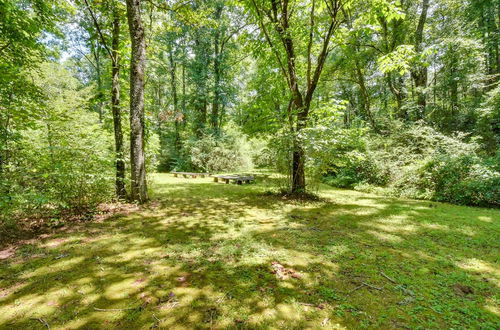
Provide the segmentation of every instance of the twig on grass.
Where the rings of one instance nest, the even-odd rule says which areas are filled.
[[[391,282],[395,284],[397,284],[397,282],[393,279],[391,278],[383,272],[380,272],[381,275]]]
[[[67,257],[68,256],[70,255],[68,254],[63,254],[59,255],[53,258],[56,260]]]
[[[382,289],[383,291],[383,288],[377,287],[372,285],[365,282],[362,282],[362,284],[356,287],[352,290],[349,293],[349,294],[354,292],[355,291],[356,291],[361,288],[366,286],[367,287],[377,290],[381,291]]]
[[[50,330],[51,329],[48,323],[42,318],[30,318],[30,319],[38,321],[43,324],[46,328]]]
[[[155,314],[153,314],[153,316],[154,320],[155,320],[153,325],[149,328],[152,329],[158,328],[160,323],[161,323],[160,319],[157,318]]]
[[[355,288],[348,293],[351,293],[358,290],[359,289],[365,286],[364,282],[363,284],[360,285]]]

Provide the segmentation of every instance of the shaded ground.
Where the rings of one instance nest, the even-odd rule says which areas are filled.
[[[155,201],[144,209],[45,237],[28,244],[0,251],[0,329],[44,329],[47,323],[53,329],[73,329],[118,328],[122,329],[179,328],[376,328],[500,328],[500,323],[500,234],[500,211],[426,202],[393,199],[355,192],[324,188],[321,193],[324,200],[316,202],[292,202],[264,194],[266,183],[239,186],[212,183],[210,179],[174,178],[164,174],[155,176]]]

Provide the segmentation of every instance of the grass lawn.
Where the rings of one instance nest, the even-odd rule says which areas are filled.
[[[60,230],[10,249],[0,249],[0,329],[76,329],[106,328],[111,329],[257,328],[266,329],[341,328],[500,328],[500,210],[454,206],[445,204],[396,199],[324,187],[319,191],[324,200],[313,202],[290,201],[265,193],[270,188],[265,181],[243,186],[212,183],[210,179],[183,179],[160,173],[154,177],[154,201],[140,210],[133,210],[102,220]]]

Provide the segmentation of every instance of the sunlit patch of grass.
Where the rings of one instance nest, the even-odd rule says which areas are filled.
[[[18,247],[13,257],[0,261],[0,329],[35,329],[43,326],[37,319],[42,318],[54,329],[79,328],[254,328],[403,328],[440,328],[444,327],[493,328],[498,327],[499,275],[498,242],[500,211],[390,198],[324,187],[319,190],[319,201],[286,199],[265,192],[273,189],[272,177],[266,180],[260,178],[256,184],[238,186],[213,183],[210,178],[200,179],[175,178],[162,174],[154,177],[154,201],[140,210],[93,223]],[[273,272],[273,261],[291,272],[284,278]]]

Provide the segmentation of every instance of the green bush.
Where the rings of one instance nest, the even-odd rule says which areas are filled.
[[[396,123],[392,130],[392,134],[384,136],[376,135],[361,136],[357,129],[352,132],[343,132],[338,130],[328,136],[323,134],[320,148],[308,152],[315,158],[314,167],[328,169],[322,173],[324,182],[337,187],[390,194],[398,196],[447,202],[466,205],[495,206],[500,205],[500,158],[499,154],[489,159],[483,159],[481,149],[474,139],[464,135],[448,136],[441,134],[434,129],[421,123],[409,127]]]
[[[386,168],[382,166],[383,165],[373,159],[371,154],[366,153],[363,158],[349,160],[344,166],[337,169],[335,173],[325,176],[324,182],[330,185],[341,188],[353,188],[361,184],[368,184],[380,186],[386,185],[389,180],[389,173]]]
[[[253,138],[248,142],[250,142],[250,146],[252,157],[252,161],[255,167],[260,168],[267,168],[272,167],[275,162],[273,158],[273,152],[269,146],[269,142],[267,139],[257,138]]]
[[[445,155],[428,161],[419,169],[418,174],[417,186],[420,190],[425,189],[431,191],[431,199],[438,201],[444,201],[457,204],[476,205],[486,206],[487,205],[495,205],[500,206],[500,173],[484,163],[480,158],[472,155],[454,156]]]
[[[217,136],[209,134],[205,135],[201,138],[197,139],[191,139],[186,143],[184,151],[188,158],[188,160],[185,164],[189,166],[189,169],[212,173],[228,171],[247,170],[253,168],[251,145],[244,134],[234,127],[228,126],[221,136]]]
[[[322,177],[324,182],[337,187],[346,188],[351,188],[360,183],[367,183],[379,185],[383,185],[387,183],[388,179],[388,174],[384,167],[376,160],[368,150],[368,146],[364,137],[366,130],[361,128],[356,128],[348,129],[324,126],[318,126],[304,130],[302,138],[307,157],[308,172],[311,177],[317,176]]]
[[[49,64],[42,66],[40,79],[45,95],[45,103],[38,106],[38,114],[29,127],[18,131],[14,140],[3,148],[11,156],[0,174],[1,189],[0,208],[0,217],[4,220],[25,217],[50,217],[62,214],[81,215],[93,210],[99,203],[109,200],[113,196],[114,188],[113,154],[112,150],[113,142],[111,134],[103,129],[98,122],[97,114],[90,114],[86,106],[89,95],[87,90],[81,88],[76,79],[59,66]]]

